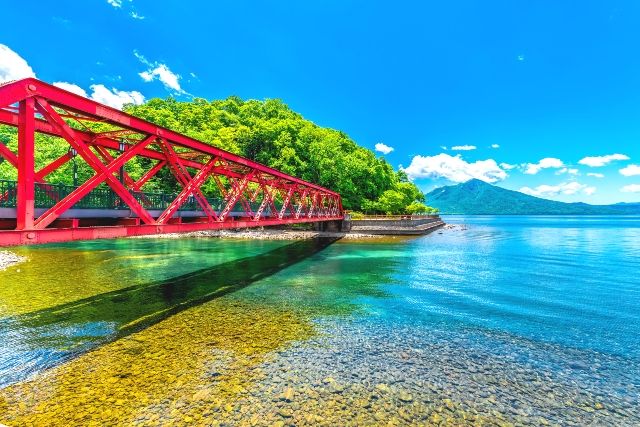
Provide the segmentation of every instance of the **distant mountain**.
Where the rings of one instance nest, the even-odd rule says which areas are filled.
[[[492,185],[477,179],[472,180],[456,185],[437,188],[426,195],[428,205],[439,209],[442,214],[495,215],[583,215],[640,214],[640,203],[624,203],[612,205],[592,205],[584,203],[566,203],[539,198]]]

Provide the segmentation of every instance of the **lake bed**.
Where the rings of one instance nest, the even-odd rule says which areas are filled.
[[[89,424],[194,425],[372,425],[476,424],[499,425],[637,425],[640,421],[640,343],[640,280],[637,275],[640,258],[640,217],[446,217],[445,222],[466,226],[416,238],[393,241],[230,241],[215,239],[137,239],[86,242],[16,249],[30,261],[0,273],[0,333],[4,344],[1,357],[0,422],[10,425],[85,425]]]

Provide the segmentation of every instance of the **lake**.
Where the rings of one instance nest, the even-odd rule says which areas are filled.
[[[0,273],[0,421],[9,425],[185,425],[366,425],[485,424],[640,425],[640,217],[542,217],[448,216],[445,221],[459,226],[417,238],[388,238],[375,240],[253,241],[209,239],[129,239],[83,242],[14,249],[31,260]]]

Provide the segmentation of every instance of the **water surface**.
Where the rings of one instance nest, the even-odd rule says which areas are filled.
[[[271,425],[275,423],[302,425],[371,424],[487,424],[640,425],[640,309],[640,217],[448,217],[445,221],[465,226],[414,239],[354,242],[253,242],[210,240],[118,240],[22,249],[31,261],[0,275],[0,332],[3,344],[0,367],[4,389],[0,391],[0,421],[19,424],[84,424],[91,422],[118,424],[164,425],[174,423]],[[65,260],[66,274],[51,260]],[[33,286],[38,279],[46,282],[48,287]]]

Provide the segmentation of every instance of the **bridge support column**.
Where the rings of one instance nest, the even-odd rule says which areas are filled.
[[[33,228],[35,207],[35,180],[34,141],[35,120],[34,115],[34,98],[28,98],[19,102],[18,133],[18,173],[17,196],[17,230],[27,230]]]
[[[346,232],[350,231],[351,227],[351,221],[343,220],[335,220],[333,221],[328,221],[318,222],[314,223],[314,230],[322,232]]]

